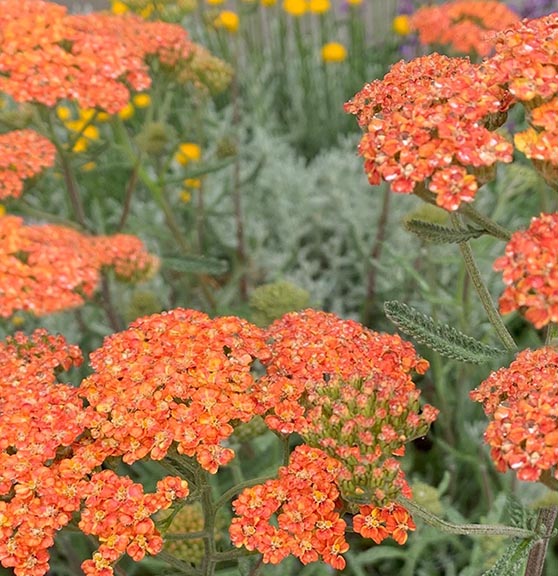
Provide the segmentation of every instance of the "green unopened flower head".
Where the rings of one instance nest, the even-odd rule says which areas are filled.
[[[287,281],[279,281],[272,283],[263,285],[255,289],[250,296],[249,304],[253,312],[252,321],[258,325],[263,326],[267,326],[277,319],[289,312],[299,311],[308,307],[310,303],[310,296],[307,291]]]
[[[204,527],[204,518],[201,503],[197,502],[193,504],[187,504],[181,508],[173,519],[171,526],[167,533],[171,538],[173,534],[188,534],[202,531]],[[165,542],[165,550],[176,557],[194,564],[199,564],[204,557],[205,553],[204,540],[201,538],[188,539],[190,538],[181,539],[167,538]]]
[[[438,516],[442,515],[443,511],[443,507],[440,498],[440,494],[436,488],[423,482],[416,482],[412,484],[413,498],[415,502],[432,513]]]
[[[124,312],[124,317],[126,322],[129,323],[138,318],[161,312],[163,307],[161,302],[154,292],[146,290],[135,290]]]
[[[263,434],[269,430],[262,417],[256,416],[249,421],[250,422],[241,423],[234,428],[234,437],[242,442],[246,442]]]
[[[192,55],[181,71],[179,81],[183,83],[191,83],[197,88],[212,94],[218,94],[222,92],[230,85],[234,71],[232,67],[224,61],[214,56],[207,49],[195,43],[192,48]]]
[[[163,154],[168,145],[173,139],[174,135],[174,131],[172,127],[162,122],[152,122],[145,125],[136,138],[137,144],[140,150],[149,155],[158,156]]]

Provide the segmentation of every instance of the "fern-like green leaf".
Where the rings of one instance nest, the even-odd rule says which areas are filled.
[[[422,239],[436,244],[455,243],[461,243],[473,238],[479,237],[483,234],[482,230],[471,227],[456,229],[445,226],[435,223],[417,219],[411,219],[405,222],[405,228],[418,236]]]
[[[402,332],[412,337],[420,343],[427,346],[445,357],[475,364],[481,364],[492,358],[506,353],[501,349],[484,344],[446,324],[437,323],[432,318],[405,304],[395,301],[389,301],[384,304],[385,314]]]
[[[524,561],[527,557],[530,550],[537,540],[535,539],[514,539],[510,545],[506,547],[506,551],[492,567],[488,571],[484,572],[482,576],[518,576],[522,573],[521,569]]]

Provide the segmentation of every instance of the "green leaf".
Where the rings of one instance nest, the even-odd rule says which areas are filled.
[[[422,239],[436,244],[455,243],[461,243],[471,239],[480,237],[485,231],[471,227],[455,229],[435,223],[416,219],[411,219],[405,222],[405,228],[418,236]]]
[[[181,272],[197,274],[221,275],[227,272],[229,267],[228,262],[225,260],[209,257],[199,256],[185,256],[178,258],[162,258],[162,265],[167,268]]]
[[[503,350],[485,344],[467,335],[448,325],[435,322],[432,318],[413,308],[397,301],[389,301],[384,304],[385,314],[402,332],[413,337],[416,341],[427,346],[445,357],[475,364],[481,364],[492,358],[505,354]]]
[[[518,576],[522,573],[521,569],[524,561],[527,557],[530,550],[537,540],[533,539],[514,539],[510,545],[506,547],[506,551],[494,565],[488,571],[484,572],[482,576]]]
[[[369,565],[380,561],[398,559],[405,560],[409,551],[398,548],[387,546],[382,546],[372,547],[357,556],[357,560],[360,565]]]

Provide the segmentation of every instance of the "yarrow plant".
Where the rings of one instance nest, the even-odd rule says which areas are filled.
[[[515,196],[498,199],[498,179],[510,165],[534,166],[541,184],[555,185],[557,173],[558,14],[520,22],[502,3],[456,2],[421,8],[412,19],[417,28],[433,14],[451,36],[429,40],[470,54],[474,60],[435,53],[395,65],[381,78],[367,83],[345,106],[363,132],[358,149],[371,185],[387,184],[376,246],[383,244],[391,191],[429,205],[406,220],[406,227],[421,238],[424,254],[432,243],[458,244],[463,258],[463,324],[494,331],[471,336],[397,300],[384,303],[386,316],[404,333],[438,354],[430,355],[399,335],[309,307],[311,294],[284,280],[251,290],[240,190],[258,178],[259,165],[246,177],[240,162],[240,138],[210,139],[199,112],[207,105],[215,125],[230,115],[236,136],[240,131],[243,58],[241,34],[258,46],[258,28],[250,26],[267,11],[277,16],[281,79],[292,79],[287,56],[298,51],[301,77],[312,87],[309,63],[316,59],[327,106],[339,105],[333,82],[334,69],[353,79],[364,70],[363,4],[346,2],[347,28],[339,39],[323,34],[339,23],[335,5],[327,1],[260,2],[233,13],[219,0],[197,6],[197,32],[229,60],[228,64],[194,41],[177,21],[194,21],[191,2],[114,1],[111,13],[69,14],[64,7],[39,0],[4,0],[0,16],[0,200],[0,317],[10,333],[22,311],[37,327],[65,309],[83,336],[79,346],[43,327],[13,333],[0,342],[0,564],[18,576],[38,576],[59,571],[104,576],[134,571],[209,576],[238,570],[251,576],[279,571],[302,574],[308,564],[322,562],[326,569],[361,574],[383,555],[385,540],[388,571],[403,561],[406,573],[419,573],[417,544],[432,526],[453,535],[477,536],[502,548],[486,574],[541,576],[558,509],[547,495],[535,521],[525,506],[511,500],[509,519],[489,488],[495,473],[511,471],[515,481],[536,483],[554,493],[558,488],[556,240],[557,218],[545,188],[545,208],[532,215],[492,213]],[[472,466],[482,459],[483,498],[497,509],[484,523],[453,523],[462,511],[439,518],[458,496],[457,480],[443,475],[420,449],[430,442],[444,452],[443,469],[458,469],[454,437],[462,427],[474,447],[459,459]],[[489,449],[484,453],[446,395],[454,379],[464,391],[455,407],[460,412],[481,403],[488,421],[484,437]],[[492,263],[504,282],[498,309],[470,244],[473,239],[499,253]],[[215,228],[230,200],[237,249],[217,245]],[[209,207],[205,179],[231,165],[230,178]],[[500,315],[512,313],[524,334],[531,323],[536,332],[522,351],[516,343],[517,332]],[[468,322],[470,285],[476,290],[488,321]],[[146,310],[123,319],[120,307],[130,293]],[[482,376],[466,367],[443,366],[441,357],[488,368]],[[477,574],[481,561],[457,560],[463,576]],[[211,96],[231,83],[231,110]],[[320,35],[319,50],[309,57],[306,29]],[[153,283],[143,294],[133,287],[140,280]],[[70,556],[64,548],[69,540],[78,544]],[[145,243],[133,231],[153,234]],[[224,286],[226,306],[215,298]],[[504,354],[516,357],[503,367]]]

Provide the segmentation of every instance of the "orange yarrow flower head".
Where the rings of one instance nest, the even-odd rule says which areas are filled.
[[[501,125],[510,103],[509,95],[486,72],[484,67],[472,64],[465,58],[449,58],[435,53],[409,62],[402,61],[394,65],[384,78],[369,83],[345,105],[346,111],[355,115],[365,133],[359,145],[359,152],[365,161],[365,170],[371,184],[378,185],[383,179],[390,184],[392,191],[399,193],[413,193],[419,186],[428,188],[435,196],[438,205],[450,211],[457,210],[462,202],[473,202],[478,186],[485,183],[487,168],[493,167],[496,162],[512,162],[513,146],[504,137],[488,129]]]
[[[495,47],[497,53],[487,61],[491,76],[500,84],[505,85],[513,97],[522,102],[528,109],[536,107],[558,94],[558,12],[537,19],[525,20],[503,31],[497,35]]]
[[[497,259],[494,264],[494,270],[503,272],[503,280],[506,287],[499,301],[500,311],[505,314],[517,310],[524,314],[525,318],[537,328],[542,328],[550,322],[558,322],[558,214],[541,214],[540,217],[533,218],[528,230],[515,232],[506,246],[504,255]]]
[[[395,379],[407,377],[412,370],[422,374],[428,369],[428,362],[419,357],[411,344],[402,340],[399,336],[374,332],[351,320],[343,320],[334,314],[310,309],[287,314],[272,324],[267,331],[271,356],[263,362],[267,373],[260,379],[257,392],[259,404],[258,411],[265,416],[267,427],[283,434],[305,430],[312,422],[308,417],[307,409],[313,405],[309,399],[315,390],[329,382],[335,385],[339,380],[348,381],[355,378],[366,378],[372,373],[379,372]]]
[[[101,108],[112,114],[124,108],[130,100],[130,90],[143,91],[150,87],[149,59],[155,57],[165,66],[173,68],[191,56],[191,44],[181,26],[157,22],[146,22],[136,16],[126,14],[121,16],[104,13],[92,13],[85,15],[68,15],[64,6],[40,0],[3,0],[0,19],[0,91],[9,94],[16,102],[37,102],[51,107],[63,99],[77,101],[82,108]]]
[[[177,309],[172,311],[139,319],[132,323],[128,330],[108,337],[101,348],[90,354],[94,374],[82,382],[81,393],[90,406],[103,418],[93,436],[109,439],[118,444],[118,454],[129,464],[148,455],[155,460],[163,459],[173,445],[180,454],[196,459],[203,468],[214,473],[234,457],[234,451],[222,444],[233,432],[235,423],[248,421],[254,416],[256,404],[254,390],[256,384],[251,371],[255,359],[266,360],[268,354],[263,331],[244,320],[233,317],[211,319],[205,314],[192,310]]]
[[[295,448],[291,454],[288,466],[280,468],[277,478],[244,490],[232,504],[236,514],[231,523],[229,530],[231,541],[237,547],[245,546],[249,551],[256,550],[263,554],[263,562],[276,564],[293,553],[303,564],[322,560],[341,571],[345,566],[345,561],[341,554],[347,551],[349,546],[345,539],[346,522],[339,515],[338,507],[339,491],[336,484],[336,478],[342,467],[339,462],[318,449],[303,445]]]
[[[0,135],[0,200],[9,197],[19,197],[23,190],[23,181],[36,175],[46,168],[54,165],[56,153],[56,148],[49,140],[32,130],[25,129],[13,131]]]
[[[530,125],[525,131],[515,134],[514,141],[516,148],[527,156],[532,161],[534,166],[550,185],[554,185],[558,179],[558,98],[554,98],[535,108],[530,109],[528,117]]]
[[[44,315],[79,306],[92,297],[100,282],[100,273],[103,268],[111,268],[115,270],[117,277],[129,280],[140,280],[157,268],[158,259],[146,252],[141,242],[133,236],[123,235],[94,237],[82,234],[72,229],[55,225],[25,225],[20,217],[2,216],[0,222],[0,316],[8,317],[17,311],[29,311],[38,316]]]
[[[40,328],[29,337],[19,332],[0,345],[0,540],[0,563],[22,576],[40,576],[48,571],[49,549],[53,544],[56,532],[65,526],[81,511],[80,527],[83,532],[98,536],[102,544],[93,561],[85,561],[83,568],[86,574],[98,574],[91,566],[104,563],[105,574],[112,574],[111,565],[125,552],[135,559],[141,559],[145,553],[158,553],[162,542],[150,516],[170,506],[174,500],[188,496],[188,484],[179,478],[167,477],[159,481],[155,494],[144,494],[141,486],[108,470],[96,472],[106,458],[116,453],[116,445],[103,438],[92,439],[90,430],[98,428],[101,418],[90,406],[85,406],[79,389],[70,385],[60,384],[57,379],[59,372],[81,364],[82,356],[78,348],[68,344],[62,336],[53,336]]]
[[[460,0],[438,4],[420,7],[411,18],[411,25],[418,32],[420,43],[424,45],[443,45],[455,52],[483,57],[488,55],[493,51],[495,32],[502,31],[520,20],[518,15],[501,2],[486,0],[482,1]]]
[[[338,460],[327,455],[324,451],[304,444],[296,447],[290,455],[289,464],[279,470],[277,478],[244,490],[233,503],[235,514],[228,531],[233,545],[262,553],[264,562],[276,564],[292,553],[304,564],[322,560],[341,571],[346,565],[342,554],[350,548],[345,538],[347,524],[339,514],[343,505],[338,485],[339,476],[343,474],[343,466]],[[379,543],[390,535],[402,545],[407,539],[407,530],[413,530],[415,526],[407,511],[400,506],[391,503],[385,507],[361,506],[353,521],[355,531]],[[377,515],[378,521],[370,520]]]
[[[519,353],[509,367],[502,368],[492,374],[475,390],[470,393],[471,399],[483,403],[485,413],[491,420],[483,437],[491,449],[491,456],[498,470],[504,473],[508,468],[515,471],[519,480],[528,481],[538,481],[543,473],[558,479],[558,432],[555,415],[558,398],[556,390],[556,384],[558,377],[558,352],[555,348],[545,347],[536,350],[525,350]]]

